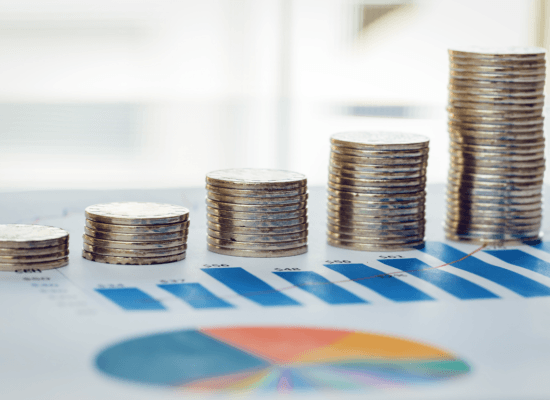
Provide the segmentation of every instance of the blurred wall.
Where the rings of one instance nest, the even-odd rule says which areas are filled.
[[[84,0],[74,1],[0,0],[0,190],[59,188],[92,188],[202,186],[206,171],[230,167],[276,167],[306,172],[312,185],[326,182],[330,133],[352,129],[374,129],[407,131],[427,134],[432,140],[428,174],[430,182],[445,181],[448,160],[445,115],[447,75],[447,48],[462,45],[527,45],[537,40],[536,23],[540,1],[443,1],[229,0],[173,1]]]

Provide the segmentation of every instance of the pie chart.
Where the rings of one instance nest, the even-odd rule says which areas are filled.
[[[431,384],[463,376],[470,371],[469,365],[452,354],[435,347],[406,339],[359,331],[355,331],[298,327],[226,327],[220,328],[176,331],[135,338],[121,342],[105,349],[96,358],[96,367],[107,375],[135,383],[184,388],[193,391],[219,391],[274,392],[383,389]]]

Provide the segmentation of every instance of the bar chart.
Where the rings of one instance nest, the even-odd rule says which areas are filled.
[[[477,300],[500,299],[500,295],[487,286],[488,281],[525,298],[550,296],[550,287],[545,282],[543,277],[550,277],[550,262],[529,253],[526,247],[515,249],[488,249],[469,256],[463,251],[443,242],[428,242],[423,250],[400,253],[399,257],[364,263],[331,263],[315,266],[315,270],[271,271],[272,278],[258,277],[253,267],[201,268],[201,273],[212,278],[228,290],[222,294],[215,288],[209,288],[207,281],[157,284],[157,288],[161,289],[167,296],[160,300],[139,287],[108,288],[96,289],[98,293],[122,310],[129,311],[168,311],[167,302],[180,301],[193,310],[220,309],[233,309],[238,307],[233,300],[237,297],[246,299],[247,303],[257,307],[303,307],[308,305],[294,295],[298,291],[304,292],[326,306],[361,305],[377,305],[368,294],[374,294],[393,303],[441,301],[428,293],[425,288],[411,281],[409,276],[443,291],[457,300]],[[443,267],[435,268],[420,257],[422,253],[438,260]],[[550,254],[550,244],[543,243],[532,248]],[[495,263],[482,260],[481,253],[494,257]],[[539,275],[525,276],[520,273],[523,268]],[[340,279],[328,279],[327,272],[335,273]],[[462,275],[455,271],[466,271]],[[363,295],[357,293],[364,289]]]

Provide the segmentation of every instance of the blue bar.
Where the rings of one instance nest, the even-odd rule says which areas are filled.
[[[340,273],[350,279],[355,281],[359,284],[364,286],[391,300],[399,302],[433,300],[433,298],[395,277],[388,275],[381,271],[367,266],[363,264],[325,264],[326,267]]]
[[[531,246],[533,247],[540,250],[544,251],[548,253],[550,253],[550,242],[540,242],[535,245]]]
[[[203,269],[203,271],[227,286],[242,296],[263,306],[290,306],[301,305],[298,302],[278,291],[260,279],[241,268],[236,267],[234,268],[219,268]]]
[[[547,262],[520,250],[488,250],[484,252],[492,255],[497,258],[510,264],[530,270],[546,276],[550,278],[550,263]]]
[[[187,303],[194,308],[198,309],[211,308],[233,308],[232,304],[226,302],[215,295],[198,283],[180,283],[178,284],[159,284],[158,287],[169,292]]]
[[[431,267],[422,261],[414,258],[409,259],[398,259],[378,260],[387,265],[401,270],[428,282],[458,298],[466,300],[475,299],[497,298],[499,297],[486,289],[461,277],[455,275],[440,269]]]
[[[132,311],[139,310],[165,310],[165,308],[159,301],[154,299],[144,292],[136,288],[118,288],[114,289],[96,289],[96,291],[126,310]]]
[[[452,264],[453,267],[461,269],[485,278],[506,288],[524,297],[550,296],[550,288],[522,275],[506,269],[490,264],[478,259],[474,255],[463,260]],[[438,242],[427,242],[425,247],[420,250],[446,263],[450,263],[467,256],[467,254],[452,247],[446,244]]]
[[[296,272],[275,272],[275,274],[304,290],[314,295],[327,303],[336,305],[341,304],[352,304],[367,303],[367,302],[350,292],[340,287],[318,274],[312,271],[298,271]]]

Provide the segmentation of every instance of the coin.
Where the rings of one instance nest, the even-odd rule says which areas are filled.
[[[466,207],[471,210],[506,212],[524,211],[529,212],[536,210],[541,210],[541,201],[537,201],[532,203],[522,204],[513,204],[501,205],[489,203],[475,202],[470,202],[461,200],[451,199],[447,199],[447,203],[450,209]]]
[[[390,210],[415,208],[423,206],[425,203],[424,199],[408,201],[402,201],[390,203],[383,203],[376,201],[367,201],[351,200],[343,198],[336,197],[328,195],[327,199],[329,204],[335,206],[339,206],[352,207],[356,209],[362,209],[362,208],[374,210]]]
[[[331,151],[338,154],[351,156],[362,157],[389,158],[401,158],[422,157],[428,155],[428,148],[413,150],[363,150],[345,147],[341,147],[336,145],[331,145]]]
[[[222,187],[218,187],[211,185],[207,184],[206,187],[208,193],[215,193],[219,195],[224,195],[242,197],[260,197],[264,198],[279,197],[290,197],[294,196],[303,195],[307,193],[307,187],[301,187],[293,189],[287,190],[280,189],[276,190],[270,189],[230,189]]]
[[[349,235],[350,237],[375,238],[392,238],[411,237],[422,236],[425,231],[424,226],[416,228],[395,230],[367,229],[362,229],[342,227],[335,226],[331,224],[327,224],[328,235],[335,238],[344,237],[341,235]],[[360,241],[368,241],[368,239],[360,239]]]
[[[224,255],[242,257],[267,258],[282,257],[286,257],[299,255],[303,254],[307,252],[307,246],[308,245],[292,249],[272,250],[252,250],[234,249],[217,246],[211,244],[207,244],[208,250],[212,252]]]
[[[445,235],[448,240],[450,240],[470,243],[492,245],[498,247],[521,245],[531,242],[538,242],[542,236],[542,232],[538,235],[532,237],[517,239],[502,240],[500,239],[488,239],[484,237],[472,237],[459,235],[455,235],[451,233],[446,233]]]
[[[267,206],[272,205],[286,205],[298,203],[303,203],[307,201],[308,197],[307,193],[303,195],[286,197],[261,198],[255,197],[243,197],[224,195],[219,195],[216,193],[208,191],[207,195],[210,200],[234,204]]]
[[[240,234],[229,231],[220,231],[208,229],[208,236],[220,239],[228,240],[230,241],[247,242],[264,243],[283,242],[307,238],[308,231],[306,230],[300,232],[281,234],[280,235],[274,234]]]
[[[526,176],[519,176],[493,175],[485,175],[474,173],[467,173],[463,171],[455,170],[451,168],[448,175],[452,180],[459,181],[487,182],[514,183],[532,183],[540,181],[544,178],[542,174],[533,176],[530,175]]]
[[[149,242],[145,242],[141,241],[137,242],[131,242],[108,240],[91,237],[92,236],[83,235],[84,243],[89,245],[101,247],[105,248],[109,248],[130,249],[137,250],[160,249],[164,249],[173,247],[186,246],[186,242],[185,239],[163,241]]]
[[[188,221],[179,223],[159,225],[130,225],[108,224],[92,221],[86,219],[86,226],[91,229],[97,231],[117,233],[134,234],[143,234],[166,233],[171,233],[184,231],[188,230],[190,222]]]
[[[531,75],[545,75],[546,71],[545,64],[521,66],[515,65],[481,65],[457,63],[451,61],[449,70],[457,72],[469,72],[489,74]]]
[[[335,189],[329,186],[326,190],[330,196],[344,199],[362,201],[377,201],[381,203],[392,203],[402,201],[411,201],[425,199],[426,194],[425,190],[421,188],[417,192],[401,194],[382,194],[362,193]]]
[[[420,170],[411,172],[394,173],[372,172],[371,173],[365,172],[359,172],[342,168],[335,167],[331,165],[329,168],[329,173],[335,175],[342,177],[357,179],[371,179],[386,180],[386,181],[394,179],[411,179],[423,177],[425,176],[425,171]]]
[[[302,246],[307,245],[307,238],[298,239],[289,241],[283,241],[267,243],[265,242],[240,242],[238,241],[221,239],[209,236],[207,236],[207,243],[214,246],[218,247],[235,249],[248,250],[265,250],[294,249]]]
[[[0,248],[0,256],[33,256],[46,255],[66,251],[68,250],[68,243],[60,245],[47,247],[33,248]]]
[[[479,202],[495,204],[530,204],[534,202],[542,200],[542,195],[540,193],[536,195],[532,196],[506,196],[506,197],[498,195],[476,195],[471,193],[447,191],[446,194],[447,198],[458,200],[466,200],[474,202]]]
[[[375,149],[394,150],[412,150],[426,148],[429,144],[429,139],[422,135],[404,133],[390,132],[343,132],[332,135],[330,139],[331,143],[340,147],[345,147],[363,150]]]
[[[331,167],[345,169],[358,172],[365,173],[387,173],[391,174],[395,173],[416,172],[421,172],[426,171],[427,163],[410,164],[386,165],[379,164],[375,165],[362,164],[358,164],[351,162],[342,162],[331,159],[330,164]]]
[[[458,94],[475,95],[486,95],[507,96],[512,98],[516,97],[533,96],[540,96],[544,95],[544,88],[540,88],[517,90],[513,89],[501,88],[490,87],[486,88],[474,87],[450,84],[448,87],[450,94],[454,95]]]
[[[181,206],[166,204],[132,202],[120,202],[116,203],[100,204],[90,206],[85,209],[86,218],[93,221],[109,224],[134,225],[143,225],[168,224],[187,221],[189,216],[189,210]]]
[[[352,207],[348,205],[337,205],[333,204],[329,201],[327,204],[327,208],[332,211],[336,213],[349,213],[355,215],[383,216],[406,215],[414,215],[419,213],[424,212],[424,205],[418,207],[389,209],[366,208]]]
[[[515,147],[510,148],[501,146],[481,145],[458,143],[451,140],[450,144],[450,148],[455,151],[475,154],[482,153],[480,154],[487,153],[491,155],[495,154],[512,155],[521,155],[525,154],[527,155],[545,153],[540,143],[536,145],[531,146]]]
[[[501,81],[490,79],[474,79],[465,77],[457,76],[452,76],[449,83],[456,86],[467,86],[479,88],[493,88],[518,90],[529,90],[540,89],[544,88],[544,81],[539,80],[528,82]]]
[[[159,264],[179,261],[185,259],[185,252],[177,255],[168,256],[160,257],[126,257],[110,256],[98,254],[82,250],[82,257],[91,261],[111,264],[132,265],[146,265]]]
[[[422,233],[418,235],[412,236],[402,237],[404,236],[394,237],[386,236],[382,237],[378,236],[364,236],[364,237],[352,234],[353,235],[335,233],[327,230],[328,237],[335,240],[339,240],[347,242],[363,243],[374,244],[379,243],[387,245],[388,244],[399,244],[416,243],[424,240],[424,234]]]
[[[206,183],[210,185],[232,189],[274,189],[279,188],[288,190],[290,189],[303,187],[307,185],[307,180],[304,174],[293,172],[280,170],[244,168],[245,169],[232,169],[220,170],[211,172],[206,175]]]
[[[329,173],[329,181],[339,184],[351,186],[356,186],[378,188],[382,187],[386,188],[391,187],[391,188],[407,186],[420,185],[425,185],[426,181],[425,177],[408,179],[392,179],[389,181],[386,179],[372,179],[350,178],[340,176],[337,174]]]
[[[268,213],[289,212],[294,211],[303,210],[307,208],[307,202],[295,203],[290,204],[286,205],[268,205],[264,206],[260,205],[249,205],[235,204],[216,201],[207,198],[206,203],[207,207],[216,208],[222,210],[232,211],[236,212],[253,213]]]
[[[335,190],[359,193],[372,194],[401,194],[418,193],[419,191],[424,189],[425,185],[419,185],[405,186],[393,188],[389,187],[378,187],[380,188],[368,187],[357,186],[338,184],[328,180],[328,187]]]
[[[449,94],[449,101],[463,101],[475,103],[477,106],[477,103],[502,104],[509,104],[513,105],[520,104],[543,104],[545,99],[544,95],[534,96],[508,96],[500,94],[481,94],[457,92],[451,92]]]
[[[479,110],[480,113],[483,110],[510,111],[510,112],[525,111],[531,111],[541,113],[544,106],[544,102],[536,103],[513,104],[505,103],[485,102],[481,102],[458,100],[450,98],[449,103],[454,109],[475,110]]]
[[[59,260],[67,257],[70,251],[66,250],[60,252],[48,254],[36,255],[24,256],[26,255],[0,255],[0,263],[19,264],[36,263]]]
[[[221,232],[240,234],[259,235],[283,235],[306,231],[309,225],[307,223],[303,223],[290,226],[274,227],[244,227],[221,223],[215,223],[207,220],[207,225],[208,229],[215,230]]]
[[[109,256],[120,257],[161,257],[177,255],[184,253],[187,247],[186,245],[178,246],[169,248],[159,249],[138,250],[132,249],[123,249],[108,247],[103,247],[91,245],[84,243],[82,248],[87,252]]]
[[[328,236],[327,241],[331,246],[343,248],[352,250],[367,251],[404,251],[421,248],[425,245],[423,240],[421,240],[409,243],[401,244],[385,244],[381,243],[375,244],[369,244],[352,242],[334,239],[329,237]]]
[[[466,46],[462,47],[457,47],[448,50],[450,56],[455,57],[462,57],[478,59],[480,58],[485,59],[520,59],[524,60],[529,59],[539,59],[543,60],[547,51],[543,48],[531,46],[513,46],[493,47],[471,46]]]
[[[382,165],[386,166],[393,165],[400,165],[404,166],[412,164],[421,164],[426,163],[428,157],[424,156],[417,157],[397,158],[389,158],[387,159],[383,158],[351,156],[332,152],[329,160],[341,163],[350,163],[364,165]]]
[[[0,225],[0,248],[26,248],[30,249],[67,244],[69,239],[69,233],[62,229],[54,227],[37,225],[13,224]]]
[[[303,217],[287,219],[267,220],[257,220],[247,219],[249,220],[242,219],[226,218],[214,216],[207,214],[207,220],[216,224],[224,225],[245,227],[262,228],[284,227],[289,226],[297,225],[307,223],[307,217]]]
[[[371,216],[367,214],[360,214],[354,213],[353,214],[354,210],[346,210],[349,212],[336,212],[328,208],[327,212],[328,216],[341,221],[363,222],[372,224],[393,223],[401,223],[422,220],[424,219],[424,211],[418,213],[412,214],[389,215],[377,216]]]
[[[15,271],[27,269],[41,270],[45,270],[58,268],[66,266],[69,262],[68,257],[52,261],[40,262],[29,262],[24,264],[16,263],[0,263],[0,271]]]
[[[207,212],[209,215],[221,217],[226,218],[238,219],[253,220],[271,220],[290,219],[294,218],[307,217],[307,209],[305,209],[287,212],[255,213],[237,212],[217,209],[211,207],[207,207]]]
[[[148,242],[172,240],[182,239],[186,239],[188,234],[188,230],[172,232],[168,233],[136,234],[128,234],[112,232],[106,232],[94,230],[87,227],[85,227],[85,235],[101,239],[110,240],[124,241],[128,242],[135,241],[144,241]]]
[[[479,218],[503,218],[507,219],[520,218],[542,218],[542,211],[539,204],[536,210],[527,211],[523,210],[515,211],[508,210],[502,211],[497,211],[486,209],[471,208],[466,204],[454,207],[448,203],[447,210],[448,215],[454,220],[470,220],[470,217]]]
[[[335,217],[328,216],[327,221],[328,224],[334,227],[343,228],[351,228],[363,230],[373,230],[386,231],[390,230],[413,229],[420,229],[425,226],[425,219],[414,220],[407,222],[390,222],[386,223],[380,222],[375,222],[355,221],[348,219],[342,219]],[[336,232],[340,232],[339,230],[329,229]]]

